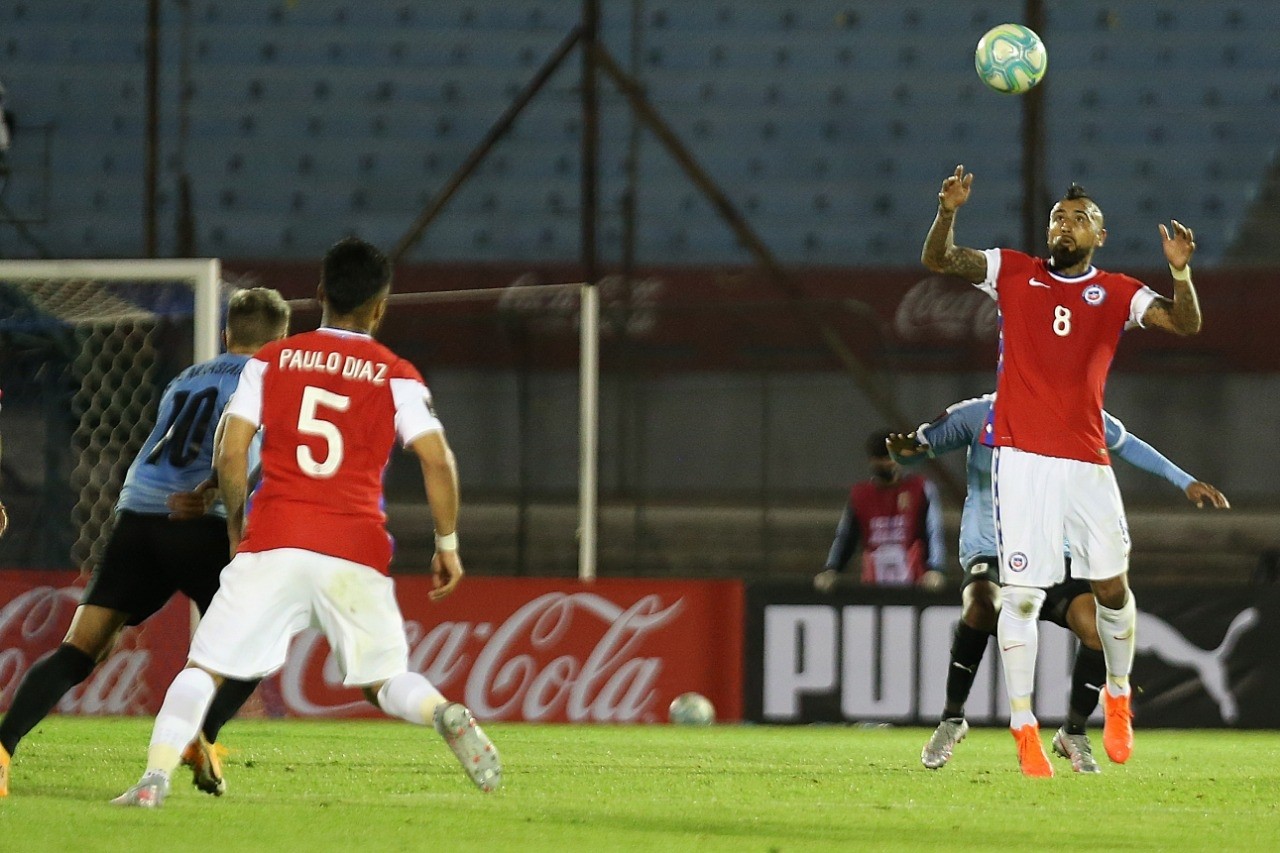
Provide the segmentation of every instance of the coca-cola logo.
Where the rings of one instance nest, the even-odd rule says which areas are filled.
[[[602,722],[635,722],[653,718],[664,658],[644,652],[644,643],[673,622],[685,607],[681,597],[666,605],[659,594],[647,594],[626,608],[596,593],[554,591],[534,597],[501,621],[444,621],[427,630],[417,620],[406,620],[411,670],[421,672],[449,697],[462,699],[481,719],[563,720]],[[311,716],[359,712],[363,700],[324,694],[341,686],[341,673],[331,653],[318,659],[325,646],[319,634],[310,630],[296,639],[281,675],[281,696],[289,713]]]
[[[18,686],[35,663],[58,646],[77,606],[82,590],[74,586],[60,587],[38,586],[18,594],[0,610],[0,683],[0,708],[7,708]],[[64,696],[56,707],[62,713],[123,715],[146,712],[145,699],[149,694],[147,676],[152,657],[150,650],[133,642],[132,631],[86,680]]]
[[[664,282],[658,278],[628,279],[613,274],[602,278],[596,285],[602,319],[600,333],[607,338],[623,333],[632,337],[644,337],[653,333],[658,321],[658,303],[664,289]],[[547,284],[535,273],[525,273],[518,277],[502,291],[498,301],[498,311],[523,315],[532,328],[544,333],[577,334],[580,322],[580,295],[577,290],[565,289],[551,291],[529,286]]]
[[[953,279],[935,276],[922,280],[912,287],[900,302],[895,317],[895,330],[904,341],[964,342],[971,340],[986,342],[995,341],[997,329],[997,310],[995,301],[973,289],[963,286]]]

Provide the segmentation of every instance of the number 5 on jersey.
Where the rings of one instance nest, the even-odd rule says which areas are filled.
[[[302,472],[314,478],[323,479],[333,476],[343,461],[344,446],[342,434],[335,424],[319,416],[317,409],[321,407],[339,412],[346,412],[351,404],[349,397],[312,386],[306,386],[303,391],[297,427],[299,433],[323,438],[328,448],[322,462],[318,462],[313,455],[310,447],[300,444],[296,449],[296,460]]]

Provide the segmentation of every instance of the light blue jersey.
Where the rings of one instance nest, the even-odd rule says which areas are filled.
[[[933,456],[967,448],[967,491],[962,511],[959,550],[961,566],[966,569],[975,557],[997,555],[991,481],[992,449],[981,443],[982,429],[995,394],[988,395],[953,404],[941,417],[916,429],[917,440],[929,447]],[[1115,455],[1136,467],[1163,478],[1183,491],[1196,480],[1138,437],[1128,433],[1123,424],[1107,412],[1103,411],[1105,438],[1108,447]],[[915,456],[909,459],[899,458],[900,462],[910,464],[923,460],[924,456]]]
[[[168,514],[167,500],[172,493],[190,491],[210,476],[212,470],[214,434],[222,412],[238,384],[240,373],[249,359],[248,355],[222,354],[210,360],[187,368],[166,386],[159,408],[156,424],[128,470],[116,509],[148,514]],[[225,509],[219,501],[213,508],[213,513],[225,517]]]

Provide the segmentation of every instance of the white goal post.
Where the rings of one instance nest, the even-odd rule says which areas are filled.
[[[407,306],[458,303],[480,303],[491,300],[498,304],[509,298],[515,304],[525,299],[554,298],[562,295],[577,297],[579,414],[578,421],[578,478],[577,567],[578,578],[585,582],[594,581],[597,575],[598,549],[599,435],[599,407],[600,297],[597,285],[585,282],[526,284],[499,289],[485,288],[407,292],[394,292],[387,298],[391,304]],[[314,298],[289,299],[294,310],[316,310],[319,306]]]

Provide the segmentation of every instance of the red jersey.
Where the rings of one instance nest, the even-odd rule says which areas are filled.
[[[895,483],[884,485],[871,481],[862,481],[852,486],[849,504],[858,525],[862,547],[862,583],[867,584],[890,585],[914,585],[927,569],[941,567],[928,565],[931,533],[927,523],[929,504],[926,479],[918,475],[906,475]]]
[[[1030,453],[1109,465],[1102,413],[1105,382],[1122,333],[1130,324],[1137,325],[1157,294],[1134,278],[1090,267],[1085,274],[1068,278],[1053,273],[1045,260],[1007,249],[987,250],[988,276],[978,287],[997,300],[1000,319],[1000,350],[996,399],[986,425],[983,443],[989,446],[1011,446]]]
[[[248,362],[227,411],[262,427],[262,479],[252,498],[239,551],[256,552],[282,548],[299,548],[350,560],[387,572],[392,550],[383,512],[382,478],[396,437],[405,445],[426,432],[443,428],[430,409],[430,395],[416,368],[367,335],[324,328],[267,344]]]

